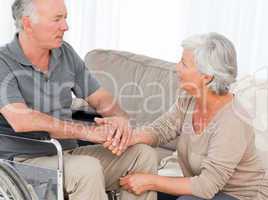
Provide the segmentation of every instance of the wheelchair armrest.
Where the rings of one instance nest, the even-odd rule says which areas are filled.
[[[25,140],[29,140],[39,142],[47,141],[51,140],[50,135],[46,132],[42,131],[24,132],[15,132],[12,130],[8,130],[6,131],[1,131],[0,133],[0,137],[7,137],[20,139]]]
[[[38,140],[50,140],[51,138],[48,132],[42,131],[34,131],[32,132],[26,132],[20,133],[22,132],[17,132],[16,137],[21,137],[23,140],[23,138],[27,139]]]
[[[58,199],[64,199],[63,184],[64,186],[64,171],[63,152],[62,147],[59,141],[53,138],[50,138],[49,134],[46,132],[34,132],[18,133],[17,131],[17,134],[1,134],[0,132],[0,138],[3,137],[11,137],[23,140],[29,140],[29,141],[45,143],[54,145],[55,149],[56,148],[58,159],[57,175],[58,183],[58,187],[59,189],[57,191]]]
[[[60,171],[63,171],[63,152],[62,147],[59,141],[53,138],[50,138],[49,134],[46,132],[41,131],[39,132],[28,132],[18,133],[18,132],[15,134],[0,133],[0,140],[2,136],[3,137],[6,137],[23,140],[28,140],[28,141],[44,143],[55,145],[54,146],[57,152],[58,158],[58,167]]]

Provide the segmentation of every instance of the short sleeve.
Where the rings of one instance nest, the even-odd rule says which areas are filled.
[[[73,90],[74,94],[79,98],[83,98],[84,99],[91,95],[92,94],[97,90],[100,88],[100,84],[96,78],[94,77],[90,71],[86,66],[84,62],[71,46],[68,43],[64,42],[64,45],[68,50],[71,54],[73,61],[75,76],[75,84]]]
[[[25,101],[20,91],[17,80],[15,76],[10,70],[7,64],[1,59],[0,60],[0,109],[9,104],[14,103],[25,103]]]

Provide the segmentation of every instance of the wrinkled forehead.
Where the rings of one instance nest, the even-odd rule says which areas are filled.
[[[67,15],[67,10],[65,5],[65,1],[63,0],[33,0],[35,8],[36,8],[37,13],[43,16],[49,16],[51,17],[59,15]]]

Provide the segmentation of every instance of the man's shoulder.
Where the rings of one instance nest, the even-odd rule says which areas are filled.
[[[76,53],[74,49],[68,42],[64,41],[63,42],[60,48],[62,52],[72,53]]]
[[[10,70],[17,66],[16,63],[17,65],[16,59],[14,59],[13,54],[9,51],[8,46],[9,45],[4,45],[6,46],[1,46],[0,49],[0,69],[1,77],[5,76],[6,74],[10,72]],[[11,67],[12,66],[14,67]]]
[[[68,42],[64,41],[63,42],[60,48],[59,48],[64,57],[68,57],[69,58],[75,62],[78,62],[76,61],[80,62],[81,60],[80,56],[78,54],[74,49]]]
[[[0,59],[3,59],[7,57],[11,57],[8,55],[11,53],[9,53],[7,45],[3,46],[1,46],[0,49]]]
[[[9,63],[13,61],[14,61],[13,54],[9,51],[8,44],[4,46],[1,46],[0,49],[0,62],[3,63]]]

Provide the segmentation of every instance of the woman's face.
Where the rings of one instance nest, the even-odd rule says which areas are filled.
[[[189,50],[184,50],[182,54],[181,60],[179,62],[176,66],[177,75],[178,75],[180,82],[180,88],[184,89],[186,92],[193,96],[200,94],[200,89],[201,91],[204,80],[204,76],[200,73],[198,72],[194,57],[193,52]]]

